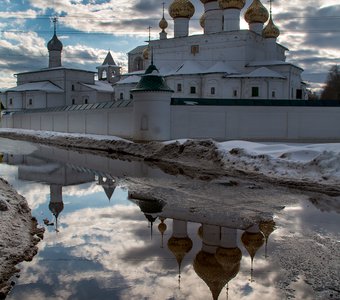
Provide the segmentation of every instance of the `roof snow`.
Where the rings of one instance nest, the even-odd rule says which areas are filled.
[[[91,89],[93,89],[99,92],[113,92],[113,88],[110,83],[99,81],[95,81],[95,85],[91,84],[79,83],[82,85],[87,87]]]
[[[134,75],[130,76],[129,76],[117,82],[116,84],[128,84],[135,83],[137,84],[139,82],[140,78],[140,76]]]
[[[265,67],[261,67],[249,73],[245,74],[235,75],[230,75],[226,77],[230,77],[235,78],[235,77],[240,78],[240,77],[245,78],[256,78],[263,77],[274,78],[278,78],[285,79],[286,77],[277,72],[276,72]]]
[[[7,92],[14,92],[33,91],[40,91],[52,93],[62,93],[65,91],[64,90],[49,81],[40,81],[42,82],[37,82],[27,83],[8,89]]]
[[[238,73],[235,69],[224,62],[222,61],[220,61],[218,62],[205,71],[203,72],[206,73],[221,73],[234,74]]]
[[[202,73],[204,69],[203,66],[195,61],[185,61],[184,63],[178,66],[175,70],[175,71],[170,72],[167,74],[166,74],[167,76],[174,75],[182,75],[193,74]]]

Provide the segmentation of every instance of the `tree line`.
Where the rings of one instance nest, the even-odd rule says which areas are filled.
[[[340,69],[339,65],[335,65],[331,67],[326,80],[325,85],[320,95],[320,96],[314,92],[309,92],[308,99],[311,100],[340,100]]]

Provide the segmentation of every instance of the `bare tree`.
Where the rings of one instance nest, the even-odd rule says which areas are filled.
[[[340,100],[340,70],[339,65],[334,65],[336,66],[331,67],[327,79],[326,84],[323,91],[322,92],[321,96],[321,100]]]

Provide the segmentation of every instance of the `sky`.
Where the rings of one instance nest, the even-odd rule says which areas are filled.
[[[109,49],[117,64],[123,67],[123,71],[127,69],[127,53],[136,46],[146,44],[149,34],[148,26],[152,27],[150,33],[152,39],[158,39],[160,30],[158,23],[162,16],[162,3],[165,2],[165,17],[170,25],[167,29],[169,39],[173,36],[173,23],[167,9],[173,0],[13,0],[0,0],[0,90],[15,86],[16,80],[14,74],[48,67],[48,53],[46,45],[53,35],[53,16],[58,16],[57,35],[64,45],[62,57],[63,66],[68,67],[96,71],[96,66],[101,65]],[[278,42],[288,48],[287,61],[296,64],[304,69],[302,76],[312,90],[321,88],[326,79],[330,68],[336,64],[340,64],[340,4],[338,0],[298,0],[284,1],[274,0],[272,4],[273,18],[274,22],[279,28],[281,32]],[[202,29],[199,24],[199,19],[203,12],[203,5],[200,0],[191,0],[195,7],[195,13],[190,22],[190,34],[202,34]],[[246,6],[241,13],[241,29],[247,29],[248,25],[244,20],[243,15],[252,0],[247,0]],[[269,4],[267,0],[262,1],[269,11]]]

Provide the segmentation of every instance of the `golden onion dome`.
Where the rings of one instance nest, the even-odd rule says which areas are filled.
[[[271,221],[261,221],[259,225],[259,227],[261,231],[264,235],[267,240],[269,236],[276,228],[275,223],[273,220],[269,220]]]
[[[233,248],[228,248],[218,247],[215,254],[217,260],[222,266],[236,264],[240,263],[240,262],[242,258],[242,254],[241,250],[237,247]]]
[[[245,18],[246,22],[250,24],[253,23],[264,23],[268,20],[269,16],[269,14],[267,10],[260,1],[261,0],[254,0],[247,10],[245,14]]]
[[[221,9],[240,9],[240,10],[245,6],[246,0],[218,0],[219,5]]]
[[[195,11],[195,9],[192,3],[188,0],[174,0],[170,6],[169,9],[169,13],[170,15],[173,19],[178,18],[190,18],[194,15]]]
[[[168,23],[164,17],[165,16],[163,16],[159,23],[159,27],[164,31],[168,26]]]
[[[268,23],[265,27],[262,32],[262,36],[265,38],[276,38],[280,35],[280,31],[277,26],[273,23],[271,15]]]
[[[203,29],[205,26],[206,15],[204,12],[200,18],[200,25]]]
[[[149,47],[147,47],[143,50],[142,55],[143,57],[146,61],[149,57]]]
[[[241,250],[237,247],[233,248],[225,248],[219,247],[216,252],[215,255],[216,259],[222,266],[228,277],[228,282],[237,275],[240,269],[240,263],[242,256]]]
[[[167,226],[164,222],[163,220],[158,226],[158,229],[161,234],[164,234],[165,230],[166,232]]]
[[[192,240],[188,237],[182,238],[177,238],[172,236],[168,241],[167,245],[168,245],[169,250],[174,254],[179,265],[180,265],[184,257],[192,248],[193,244]]]
[[[263,245],[265,240],[262,232],[254,232],[256,233],[246,231],[242,234],[241,239],[244,246],[247,250],[252,259],[253,259],[258,249]]]
[[[196,273],[207,285],[212,293],[213,299],[217,299],[222,289],[230,279],[228,275],[224,270],[222,266],[217,262],[215,255],[201,250],[202,251],[198,252],[194,260],[193,266]]]

